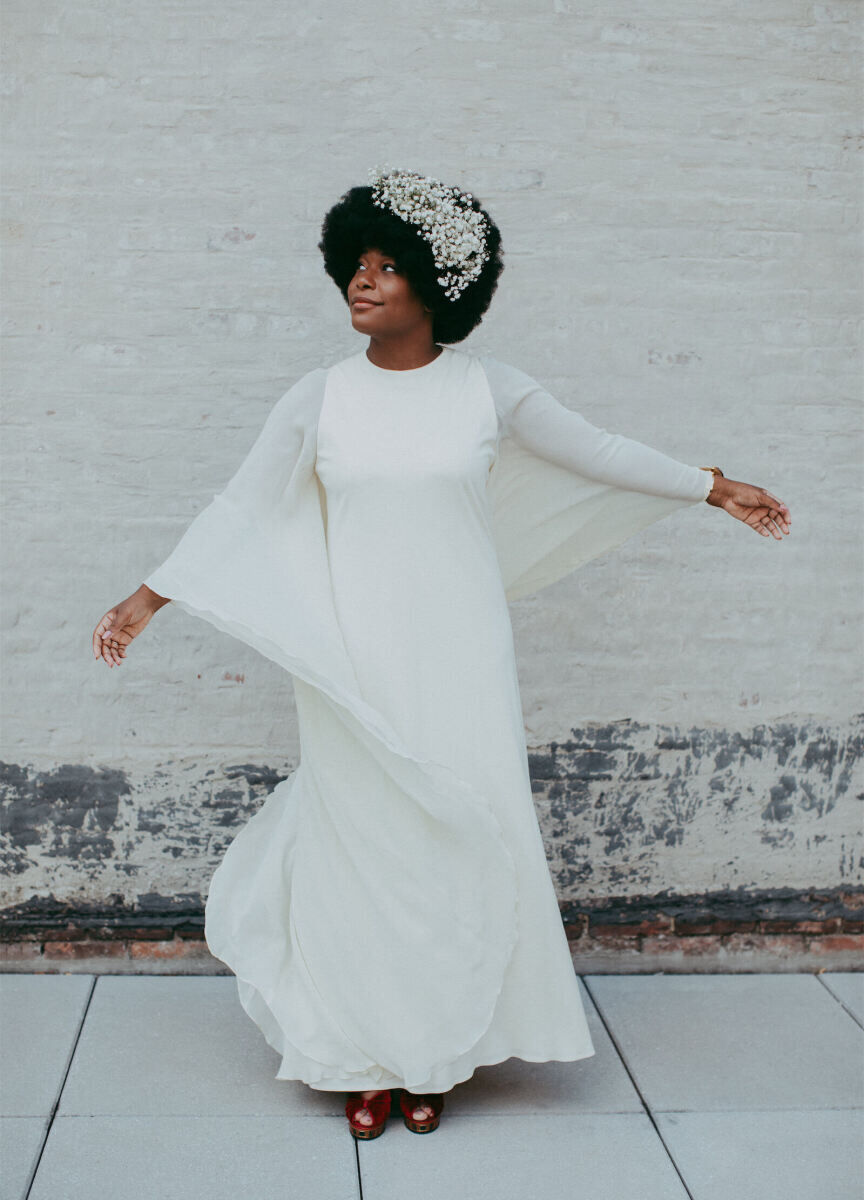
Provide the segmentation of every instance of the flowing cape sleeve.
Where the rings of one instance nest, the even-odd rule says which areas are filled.
[[[488,488],[494,540],[507,598],[512,601],[539,591],[658,520],[706,498],[714,481],[710,472],[680,462],[641,443],[593,426],[579,414],[559,403],[527,374],[488,356],[480,356],[499,419],[499,451],[490,473]]]
[[[327,372],[324,368],[308,372],[276,402],[250,451],[228,483],[194,519],[168,558],[144,580],[147,586],[183,610],[240,639],[285,668],[315,682],[322,678],[348,685],[344,652],[332,609],[326,553],[326,505],[314,471],[318,417],[323,399]]]

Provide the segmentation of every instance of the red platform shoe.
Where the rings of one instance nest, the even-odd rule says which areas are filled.
[[[358,1139],[369,1139],[377,1137],[383,1133],[391,1108],[391,1092],[386,1090],[374,1097],[365,1098],[358,1092],[349,1093],[345,1107],[345,1112],[348,1119],[351,1134]],[[357,1121],[357,1113],[365,1108],[373,1117],[373,1124],[364,1124]]]
[[[438,1093],[413,1094],[403,1089],[400,1095],[400,1105],[406,1127],[414,1133],[427,1133],[436,1129],[440,1121],[440,1115],[444,1106],[444,1096]],[[413,1113],[415,1109],[425,1105],[431,1107],[433,1115],[424,1120],[414,1120]]]

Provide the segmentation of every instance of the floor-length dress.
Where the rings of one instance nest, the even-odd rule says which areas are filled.
[[[507,574],[530,590],[531,569],[502,565],[509,551],[500,524],[516,510],[536,455],[560,473],[553,484],[580,482],[580,517],[558,502],[541,527],[554,530],[549,549],[529,551],[544,562],[579,529],[590,550],[569,551],[573,563],[709,491],[711,477],[639,444],[593,427],[510,367],[445,347],[432,362],[411,371],[376,367],[363,350],[317,375],[310,454],[323,536],[310,535],[313,517],[289,524],[302,505],[284,479],[284,462],[303,459],[274,422],[227,491],[193,525],[169,561],[145,581],[156,591],[266,652],[293,672],[301,746],[300,765],[239,832],[210,880],[205,931],[210,950],[236,972],[240,1002],[281,1056],[278,1074],[326,1091],[403,1086],[413,1091],[447,1091],[477,1068],[514,1056],[531,1061],[577,1060],[593,1050],[533,804],[508,602]],[[505,432],[522,465],[489,489]],[[622,519],[620,504],[632,504],[635,486],[648,506]],[[256,603],[272,609],[250,633],[249,609]],[[314,595],[300,598],[306,572]]]

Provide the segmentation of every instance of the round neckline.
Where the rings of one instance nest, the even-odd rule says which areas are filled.
[[[408,377],[415,377],[432,372],[446,355],[448,350],[447,346],[442,345],[440,353],[427,363],[415,368],[401,369],[384,368],[372,362],[368,357],[366,350],[361,351],[359,356],[366,365],[367,369],[379,377],[390,377],[396,379]]]

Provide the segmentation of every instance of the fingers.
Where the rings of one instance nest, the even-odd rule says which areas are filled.
[[[114,628],[118,615],[118,609],[113,609],[104,615],[94,631],[93,638],[93,650],[95,659],[102,658],[110,668],[121,664],[125,654],[125,648],[131,640],[130,636]]]
[[[773,501],[775,506],[781,511],[785,511],[788,515],[790,509],[779,499],[762,487],[761,491],[769,500]]]
[[[768,505],[770,518],[782,529],[783,533],[788,534],[791,529],[791,514],[787,505],[765,489],[761,487],[760,492],[772,503]]]
[[[121,665],[125,650],[120,643],[118,639],[120,635],[114,636],[114,631],[110,630],[107,633],[107,639],[106,644],[110,657],[109,665]]]
[[[109,630],[112,623],[116,618],[117,612],[115,608],[106,613],[97,625],[94,631],[92,641],[94,658],[104,657],[103,639]]]
[[[764,536],[773,536],[778,540],[782,540],[783,533],[788,531],[788,529],[784,531],[770,516],[764,516],[751,525],[756,531]]]
[[[787,505],[764,488],[754,485],[746,485],[747,491],[740,496],[738,513],[730,510],[762,536],[771,536],[778,540],[791,533],[791,514]]]
[[[780,537],[785,534],[789,534],[791,530],[791,515],[787,506],[783,505],[782,502],[777,502],[781,504],[780,509],[773,507],[769,508],[768,519],[770,519],[770,529],[779,529],[781,532],[776,535]]]
[[[766,494],[776,507],[771,508],[769,514],[772,520],[776,522],[786,535],[791,531],[791,514],[789,508],[783,502],[767,493]]]
[[[115,644],[108,638],[103,639],[103,649],[102,656],[105,662],[111,667],[120,663],[120,659]]]

